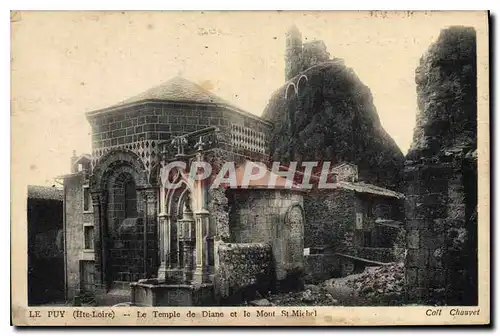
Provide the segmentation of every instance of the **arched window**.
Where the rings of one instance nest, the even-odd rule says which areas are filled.
[[[306,86],[308,81],[306,76],[304,75],[302,75],[299,79],[296,86],[297,94],[300,98],[301,97],[304,95]]]
[[[125,199],[124,206],[125,218],[133,218],[137,217],[137,196],[136,187],[134,181],[130,179],[124,182],[124,189]]]

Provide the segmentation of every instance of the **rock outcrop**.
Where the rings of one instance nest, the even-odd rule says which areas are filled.
[[[404,156],[394,141],[382,127],[369,88],[362,83],[353,70],[346,67],[342,60],[337,59],[313,66],[291,79],[273,94],[268,105],[264,110],[263,117],[273,122],[275,126],[270,144],[271,158],[276,161],[286,162],[295,161],[330,161],[334,164],[347,161],[358,165],[360,178],[375,184],[398,189],[404,162]]]
[[[406,289],[409,301],[422,304],[477,305],[477,170],[476,149],[477,143],[476,38],[474,29],[465,27],[452,27],[442,31],[438,39],[422,58],[416,74],[419,111],[412,145],[405,162],[407,243],[408,248],[406,262]]]
[[[452,149],[458,147],[476,148],[477,134],[477,107],[476,48],[476,36],[473,28],[453,27],[442,31],[438,39],[421,59],[416,72],[416,79],[419,111],[414,132],[413,142],[406,159],[415,159],[437,155],[444,149]]]

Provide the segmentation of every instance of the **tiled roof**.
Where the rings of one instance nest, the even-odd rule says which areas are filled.
[[[29,185],[28,188],[28,198],[31,199],[39,199],[54,200],[58,200],[62,201],[63,199],[63,191],[60,189],[54,187],[38,186]]]
[[[113,106],[113,107],[130,104],[146,100],[161,100],[179,102],[204,103],[215,104],[224,104],[229,105],[229,103],[221,98],[198,85],[180,76],[177,76],[165,82],[142,93],[125,100]]]

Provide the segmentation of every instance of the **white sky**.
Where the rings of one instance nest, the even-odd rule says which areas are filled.
[[[26,176],[25,181],[30,184],[52,184],[55,176],[68,172],[72,151],[91,152],[90,128],[84,116],[85,112],[111,105],[161,83],[180,73],[189,80],[212,87],[214,93],[257,116],[261,114],[271,94],[284,83],[285,30],[294,22],[302,32],[303,38],[324,40],[331,55],[345,60],[346,65],[354,70],[363,83],[370,88],[383,126],[405,153],[411,142],[416,110],[415,71],[421,56],[440,33],[440,29],[453,25],[477,25],[479,13],[420,13],[410,17],[402,12],[389,12],[387,17],[370,16],[368,12],[295,12],[221,13],[127,12],[87,13],[69,12],[22,12],[15,18],[12,28],[12,121],[13,171]]]

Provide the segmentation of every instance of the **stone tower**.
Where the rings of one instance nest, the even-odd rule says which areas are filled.
[[[288,30],[286,34],[286,39],[285,62],[285,80],[287,81],[294,77],[299,73],[301,69],[302,59],[302,35],[296,26],[297,25],[292,25]]]

